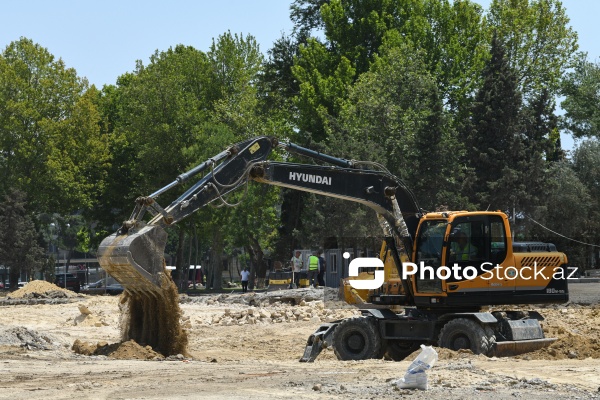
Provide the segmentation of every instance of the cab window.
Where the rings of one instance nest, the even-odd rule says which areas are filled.
[[[441,264],[441,258],[444,234],[447,226],[447,221],[443,220],[434,220],[424,222],[421,227],[417,243],[417,255],[416,259],[417,263],[423,261],[427,265],[434,267],[439,267]]]
[[[450,264],[455,263],[472,265],[483,262],[501,263],[506,258],[506,235],[503,221],[500,216],[475,216],[471,217],[457,218],[453,223],[450,236],[450,243],[448,247],[448,259]]]

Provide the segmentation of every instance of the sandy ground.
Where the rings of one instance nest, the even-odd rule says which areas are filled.
[[[427,391],[398,389],[394,382],[403,376],[412,358],[401,362],[378,360],[340,362],[329,349],[324,351],[314,363],[299,363],[306,340],[322,321],[352,314],[352,310],[328,310],[320,301],[308,301],[295,305],[265,302],[251,293],[181,299],[182,322],[189,336],[188,356],[156,357],[152,360],[129,359],[137,354],[134,349],[116,356],[78,354],[71,349],[76,341],[94,345],[120,342],[119,296],[86,296],[46,300],[41,304],[10,304],[5,300],[0,307],[0,398],[21,399],[69,399],[78,398],[103,399],[284,398],[368,398],[460,399],[471,398],[494,399],[587,399],[600,397],[600,307],[596,304],[574,304],[537,308],[546,318],[544,328],[548,336],[556,336],[560,339],[552,348],[513,358],[491,358],[439,349],[440,359],[428,373],[429,387]],[[588,287],[579,286],[576,293],[598,294],[600,284]],[[40,303],[34,299],[21,302]]]

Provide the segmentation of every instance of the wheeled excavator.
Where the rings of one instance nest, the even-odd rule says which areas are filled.
[[[167,234],[165,229],[210,203],[224,201],[224,197],[251,181],[319,194],[362,204],[374,210],[381,226],[384,238],[379,256],[386,278],[381,288],[353,291],[361,303],[361,315],[323,324],[309,337],[301,361],[312,362],[324,348],[331,347],[340,360],[355,360],[384,357],[399,361],[424,344],[431,344],[456,350],[469,349],[475,353],[501,356],[523,353],[547,346],[556,339],[545,337],[540,322],[544,318],[536,311],[506,310],[499,306],[559,303],[568,301],[566,255],[556,251],[555,245],[538,242],[514,243],[507,214],[499,211],[471,212],[466,211],[422,212],[409,188],[399,179],[378,164],[338,158],[272,137],[262,136],[237,143],[179,176],[172,182],[148,196],[138,198],[133,212],[116,233],[104,239],[99,248],[99,262],[106,271],[125,287],[125,291],[140,296],[159,297],[167,281],[164,258]],[[156,200],[160,195],[198,175],[202,176],[167,207],[160,206]],[[276,148],[316,160],[320,164],[304,164],[268,160]],[[466,240],[469,244],[468,252],[460,249]],[[438,274],[443,269],[454,274]],[[145,223],[146,212],[152,217]]]

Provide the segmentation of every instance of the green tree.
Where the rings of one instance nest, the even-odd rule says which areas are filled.
[[[0,232],[0,259],[9,270],[9,279],[11,290],[16,290],[22,273],[26,273],[31,276],[45,264],[44,249],[38,244],[38,235],[33,221],[27,211],[26,193],[16,189],[11,189],[8,193],[4,195],[4,201],[0,203],[0,224],[3,228]]]
[[[597,212],[593,211],[597,205],[586,184],[580,178],[572,163],[566,160],[549,164],[543,191],[544,195],[544,201],[532,214],[535,220],[544,225],[544,228],[526,219],[530,224],[530,233],[527,239],[538,240],[555,244],[558,250],[567,253],[570,265],[585,268],[588,264],[590,247],[566,238],[573,239],[582,242],[599,244],[598,235],[594,236],[593,227],[597,220]]]
[[[300,83],[300,91],[295,100],[295,104],[299,111],[297,122],[300,132],[297,136],[301,140],[301,144],[307,144],[311,139],[319,142],[326,138],[325,125],[331,116],[337,116],[341,109],[342,102],[346,98],[351,84],[355,81],[356,71],[347,57],[329,52],[325,45],[315,39],[309,39],[306,45],[300,47],[300,55],[292,70],[293,74]]]
[[[544,87],[552,97],[557,93],[561,77],[572,65],[577,47],[577,33],[568,25],[570,21],[562,4],[559,0],[495,0],[491,3],[487,20],[489,25],[490,36],[495,33],[506,50],[506,56],[517,77],[519,88],[527,99],[533,94],[539,93]]]
[[[521,95],[518,90],[517,79],[507,59],[501,42],[494,37],[492,44],[492,55],[483,73],[483,86],[478,92],[472,107],[472,117],[465,133],[464,139],[467,146],[465,162],[475,173],[469,182],[472,201],[477,204],[479,209],[506,210],[523,205],[526,195],[526,190],[523,180],[525,163],[521,119]]]
[[[86,80],[78,77],[74,69],[67,68],[62,60],[58,60],[44,48],[28,39],[23,38],[9,44],[0,56],[0,172],[4,178],[0,184],[0,192],[6,193],[11,186],[25,191],[32,207],[45,211],[69,212],[92,204],[102,187],[107,160],[107,149],[102,139],[99,127],[100,116],[94,102],[95,88],[88,88]]]
[[[150,63],[146,66],[139,62],[133,75],[123,77],[118,99],[120,108],[119,122],[116,131],[124,135],[125,144],[133,149],[136,161],[132,164],[134,184],[129,195],[132,199],[140,194],[150,194],[161,185],[169,183],[193,161],[183,154],[184,150],[192,144],[194,135],[199,126],[205,122],[212,111],[212,99],[216,96],[211,86],[213,73],[207,55],[193,48],[180,45],[163,52],[155,52],[150,58]]]
[[[261,112],[260,96],[261,78],[264,66],[264,58],[254,37],[247,35],[246,37],[228,32],[214,40],[208,55],[216,77],[215,88],[222,95],[214,102],[215,111],[210,120],[210,134],[198,143],[213,143],[209,146],[213,151],[213,155],[221,151],[229,145],[245,138],[267,134],[266,127],[273,127]],[[265,242],[260,234],[262,227],[269,223],[267,219],[259,219],[257,223],[248,220],[250,215],[256,215],[249,211],[250,204],[257,202],[261,204],[260,213],[268,214],[274,206],[274,201],[267,198],[255,197],[254,191],[241,189],[243,193],[243,202],[234,208],[224,207],[218,210],[214,208],[207,209],[207,225],[203,228],[211,234],[207,238],[211,244],[212,269],[218,274],[213,283],[213,287],[221,287],[222,256],[225,249],[240,246],[245,248],[254,259],[252,277],[258,272],[261,277],[265,276],[262,260]],[[240,201],[238,195],[232,195],[225,201],[236,204]],[[214,203],[220,206],[227,205],[218,200]],[[240,176],[245,171],[239,171]]]
[[[340,100],[348,96],[348,86],[369,70],[376,57],[382,53],[382,47],[410,46],[423,51],[424,68],[436,79],[442,101],[453,111],[465,108],[478,85],[478,77],[489,51],[482,19],[482,10],[480,6],[469,1],[458,1],[454,2],[434,0],[383,0],[368,2],[357,0],[333,0],[328,2],[296,1],[292,7],[292,17],[296,23],[296,29],[301,32],[311,32],[315,27],[323,29],[325,40],[307,39],[297,58],[293,71],[300,84],[300,92],[297,103],[300,113],[298,129],[312,135],[317,142],[324,139],[324,125],[330,117],[338,117]]]
[[[164,52],[156,52],[145,67],[140,61],[135,72],[120,77],[116,88],[108,88],[99,102],[108,115],[104,123],[109,130],[115,158],[111,172],[118,174],[122,168],[115,161],[123,161],[125,168],[131,169],[122,177],[116,177],[118,182],[113,188],[124,188],[126,197],[132,199],[141,194],[146,195],[171,182],[181,173],[222,151],[229,145],[246,137],[264,134],[264,116],[260,115],[258,84],[263,64],[263,58],[255,39],[251,36],[233,35],[228,32],[215,39],[208,53],[203,53],[191,47],[177,46]],[[188,223],[179,223],[171,236],[176,237],[174,250],[178,272],[183,273],[188,257],[184,251],[186,237],[192,235],[194,225],[201,224],[199,240],[210,244],[210,254],[210,268],[214,273],[214,287],[221,287],[221,260],[226,238],[222,229],[229,224],[229,210],[208,208],[191,217]],[[164,206],[181,194],[184,186],[160,196],[158,202]],[[115,196],[106,192],[108,197]]]
[[[115,217],[113,222],[120,222],[134,206],[133,200],[140,195],[149,195],[161,187],[172,182],[179,174],[187,170],[189,166],[198,163],[187,150],[194,143],[198,132],[213,111],[213,102],[219,96],[214,90],[214,73],[207,55],[191,47],[179,45],[164,52],[154,52],[147,67],[138,61],[135,73],[120,76],[117,88],[105,88],[104,97],[99,101],[103,108],[108,111],[105,122],[109,130],[108,136],[114,158],[110,172],[114,179],[109,190],[105,191],[105,199],[112,209],[104,210]],[[182,193],[182,188],[176,188],[156,199],[164,207]],[[180,274],[185,261],[182,256],[184,241],[180,240],[175,251],[178,255],[177,264]],[[183,239],[184,225],[180,224],[172,235]],[[120,214],[119,220],[112,210]]]
[[[256,40],[252,35],[244,36],[228,32],[215,39],[207,55],[209,59],[214,78],[213,88],[219,96],[213,103],[214,113],[211,117],[212,121],[226,125],[233,131],[242,136],[250,137],[260,135],[262,131],[260,121],[257,117],[258,97],[258,83],[263,65],[263,57]]]
[[[593,63],[584,59],[582,54],[574,69],[565,75],[562,87],[562,93],[565,98],[561,105],[565,112],[563,121],[563,125],[575,138],[590,137],[600,137],[600,64],[597,62]]]
[[[581,215],[586,217],[585,221],[581,221],[580,228],[580,237],[586,242],[600,245],[600,146],[600,141],[595,138],[582,142],[575,150],[573,154],[573,168],[577,176],[588,192],[591,200],[591,206],[586,214],[585,209],[580,210]],[[595,249],[588,247],[587,249],[588,255]],[[573,208],[573,205],[568,206]]]
[[[459,205],[461,201],[456,194],[459,193],[461,168],[457,162],[462,151],[451,125],[448,121],[450,117],[444,110],[434,77],[424,67],[423,53],[407,45],[386,49],[384,54],[376,59],[370,71],[362,75],[352,89],[339,121],[339,127],[332,125],[336,138],[330,147],[337,152],[342,149],[346,151],[345,157],[379,162],[397,176],[403,179],[414,192],[424,208],[432,210],[441,205]]]
[[[330,0],[294,0],[290,7],[290,18],[294,24],[294,31],[297,36],[306,38],[310,36],[314,31],[323,29],[323,22],[320,15],[321,6],[330,2]]]
[[[292,68],[294,64],[294,58],[298,56],[298,43],[290,36],[282,35],[267,52],[268,58],[264,61],[262,72],[259,76],[258,92],[260,113],[265,126],[265,132],[271,132],[280,137],[294,138],[295,134],[294,129],[298,112],[294,104],[294,98],[299,92],[299,85],[292,72]]]
[[[526,190],[526,194],[521,203],[523,212],[531,212],[537,207],[542,206],[545,200],[544,191],[545,182],[548,172],[549,164],[559,158],[558,154],[562,151],[560,147],[560,142],[555,143],[560,136],[557,125],[558,119],[554,113],[554,101],[549,95],[547,89],[542,89],[539,95],[535,96],[530,103],[521,110],[523,122],[523,136],[524,158],[523,177]]]

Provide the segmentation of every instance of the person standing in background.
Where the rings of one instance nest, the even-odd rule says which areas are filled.
[[[322,256],[323,252],[320,248],[317,254],[319,261],[319,272],[317,276],[318,280],[318,284],[323,287],[325,286],[324,277],[324,275],[326,267],[326,262],[324,257]]]
[[[301,251],[297,250],[291,260],[292,266],[292,271],[293,273],[292,280],[290,283],[290,290],[295,285],[296,289],[297,288],[299,287],[300,275],[303,265],[303,260],[301,256]]]
[[[246,293],[248,288],[248,284],[250,275],[250,273],[247,268],[248,267],[244,267],[240,274],[241,278],[242,290],[243,293]]]
[[[318,287],[318,279],[319,267],[320,261],[316,251],[313,251],[313,254],[309,257],[309,261],[308,276],[309,287]]]

